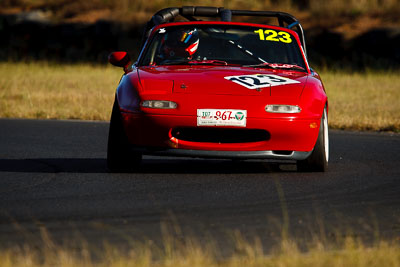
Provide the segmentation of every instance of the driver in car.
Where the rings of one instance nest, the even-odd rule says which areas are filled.
[[[160,52],[158,55],[158,63],[164,63],[169,61],[173,61],[181,59],[184,60],[191,60],[193,56],[196,52],[198,48],[199,42],[199,35],[197,29],[191,30],[176,30],[171,32],[165,33],[161,41]]]

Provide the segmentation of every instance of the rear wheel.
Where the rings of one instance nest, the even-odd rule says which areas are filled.
[[[326,114],[326,107],[323,112],[323,117],[322,115],[318,138],[313,150],[311,154],[307,159],[303,160],[297,161],[297,167],[299,171],[306,171],[323,172],[327,170],[329,158],[329,140],[328,123],[327,112]]]
[[[110,122],[109,131],[107,153],[107,165],[108,169],[112,172],[121,172],[132,171],[139,166],[139,165],[143,156],[139,153],[131,151],[131,145],[129,142],[124,130],[122,121],[122,117],[119,109],[119,105],[117,99],[115,99],[114,103]]]

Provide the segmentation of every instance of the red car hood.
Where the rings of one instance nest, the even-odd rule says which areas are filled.
[[[138,74],[142,88],[142,94],[164,94],[168,93],[212,95],[231,95],[246,96],[259,95],[276,97],[299,98],[301,94],[308,77],[307,73],[297,71],[279,70],[261,69],[244,67],[216,66],[195,66],[173,66],[139,67]]]

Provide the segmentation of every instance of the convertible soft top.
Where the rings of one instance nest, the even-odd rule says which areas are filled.
[[[306,55],[306,49],[304,33],[302,26],[296,18],[290,14],[284,12],[266,11],[235,10],[230,9],[226,9],[222,7],[187,6],[179,7],[174,7],[166,8],[156,12],[148,22],[145,29],[142,43],[142,47],[145,41],[149,36],[152,28],[157,25],[166,23],[173,22],[176,17],[180,16],[190,21],[199,21],[198,17],[218,18],[222,21],[230,22],[234,16],[256,16],[260,17],[277,18],[279,26],[294,30],[298,35],[300,39],[302,47]]]

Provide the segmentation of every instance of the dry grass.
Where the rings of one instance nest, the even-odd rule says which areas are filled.
[[[234,9],[249,9],[258,10],[275,8],[286,8],[307,9],[318,12],[322,11],[330,12],[339,11],[343,13],[358,11],[364,12],[373,11],[386,11],[399,6],[399,0],[329,0],[322,1],[318,0],[305,0],[301,1],[291,0],[283,0],[279,1],[269,0],[262,1],[256,0],[191,0],[155,0],[151,1],[141,0],[95,0],[83,1],[86,3],[77,3],[75,0],[70,3],[60,0],[4,0],[0,5],[6,7],[15,6],[19,6],[27,9],[38,8],[45,6],[71,9],[71,7],[93,9],[100,8],[111,8],[124,10],[145,11],[149,11],[153,12],[161,8],[172,6],[188,6],[192,5],[203,6],[211,6],[224,7]]]
[[[110,112],[114,96],[115,89],[122,71],[114,67],[83,65],[56,65],[44,63],[34,63],[30,64],[18,63],[0,63],[0,100],[0,117],[25,118],[62,119],[107,120],[110,118]]]
[[[213,6],[234,9],[263,10],[280,10],[288,12],[306,12],[323,17],[330,16],[334,18],[339,15],[348,15],[355,16],[363,14],[377,14],[392,15],[396,16],[400,10],[400,0],[394,0],[305,0],[301,1],[293,0],[283,0],[279,1],[269,0],[262,1],[256,0],[169,0],[155,0],[151,1],[141,0],[99,0],[77,1],[51,0],[4,0],[0,2],[0,7],[7,8],[15,8],[26,10],[42,9],[51,11],[53,19],[71,21],[71,17],[76,17],[82,19],[82,14],[98,16],[90,12],[98,10],[106,10],[110,11],[101,18],[127,21],[128,22],[145,22],[154,12],[166,7],[177,6]]]
[[[48,63],[0,63],[0,117],[7,118],[67,119],[100,120],[109,120],[115,89],[122,73],[121,69],[110,66],[72,65],[55,65]],[[323,71],[321,75],[325,85],[329,99],[329,123],[331,128],[359,130],[392,131],[400,131],[400,72],[362,73],[354,73]]]
[[[269,254],[264,253],[259,242],[251,243],[241,240],[236,245],[237,249],[235,254],[227,257],[218,257],[212,247],[204,247],[195,242],[188,241],[177,244],[171,244],[160,248],[147,244],[138,244],[131,248],[123,251],[109,245],[95,257],[86,249],[76,251],[60,248],[47,248],[42,250],[32,249],[28,247],[4,250],[0,252],[0,267],[31,267],[44,266],[73,267],[82,266],[93,267],[98,266],[111,267],[130,266],[134,267],[153,266],[195,267],[200,266],[214,267],[269,266],[277,266],[284,267],[288,266],[339,267],[345,266],[372,267],[380,267],[385,266],[400,267],[400,246],[395,243],[390,244],[382,241],[375,245],[368,247],[351,238],[345,238],[340,246],[329,248],[318,241],[305,252],[301,252],[296,243],[291,241],[284,241],[274,250]]]
[[[391,131],[400,131],[400,72],[384,72],[376,73],[372,72],[360,73],[330,72],[328,71],[321,74],[329,99],[329,126],[333,128],[360,130]]]
[[[316,14],[325,15],[357,15],[367,13],[388,13],[395,12],[399,10],[399,4],[400,4],[398,0],[385,0],[381,1],[377,0],[323,0],[325,1],[317,0],[309,0],[309,7],[312,13]]]

